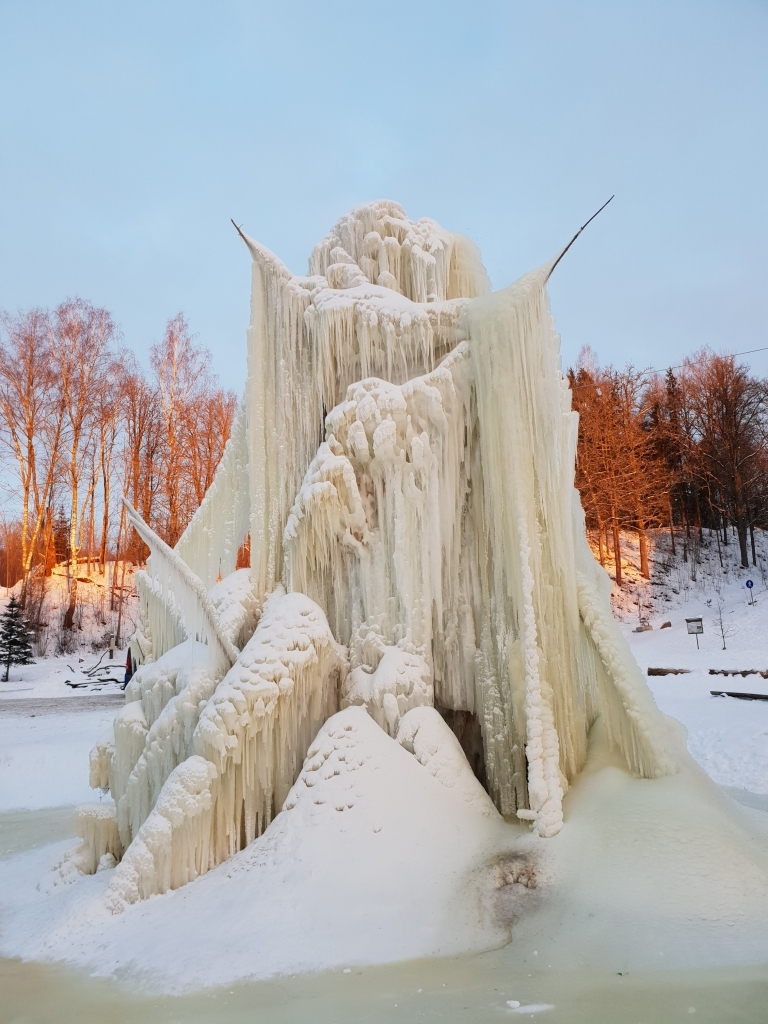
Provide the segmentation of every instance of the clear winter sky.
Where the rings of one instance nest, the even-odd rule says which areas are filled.
[[[127,342],[144,358],[169,317],[183,309],[224,383],[240,391],[244,375],[250,260],[229,221],[230,216],[302,274],[309,251],[343,212],[368,199],[396,198],[413,218],[428,216],[477,240],[496,288],[553,255],[612,192],[616,197],[559,266],[550,288],[567,364],[587,342],[604,362],[664,367],[704,344],[730,352],[768,346],[768,2],[764,0],[509,0],[505,2],[278,0],[126,0],[0,0],[0,308],[51,305],[76,294],[112,309]],[[755,369],[768,375],[768,352],[750,358]]]

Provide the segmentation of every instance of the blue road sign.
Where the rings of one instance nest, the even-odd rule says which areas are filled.
[[[752,589],[754,585],[752,580],[747,580],[745,584],[746,587],[751,590]]]

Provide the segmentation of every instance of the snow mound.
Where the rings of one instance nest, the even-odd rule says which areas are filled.
[[[402,732],[414,731],[414,756],[379,728],[362,707],[350,707],[331,717],[320,730],[283,808],[263,835],[231,859],[184,887],[111,915],[102,896],[118,869],[67,878],[68,884],[47,885],[61,856],[61,844],[0,861],[0,947],[4,955],[64,961],[101,975],[141,978],[142,985],[165,991],[224,985],[237,980],[476,951],[511,941],[509,957],[562,970],[634,971],[764,963],[768,955],[768,814],[735,805],[688,761],[677,775],[651,781],[633,777],[599,728],[593,734],[587,766],[565,798],[565,825],[558,836],[546,840],[502,820],[494,809],[465,798],[466,769],[433,771],[431,763],[449,764],[445,737],[434,742],[427,731],[437,712],[419,707],[403,717]]]
[[[102,871],[41,894],[36,887],[46,859],[36,855],[0,862],[0,891],[4,894],[2,952],[42,959],[63,959],[101,975],[136,971],[161,990],[225,984],[236,979],[325,969],[344,964],[369,964],[488,948],[508,939],[508,925],[495,919],[491,903],[497,881],[493,863],[496,852],[522,833],[520,827],[506,825],[493,809],[488,814],[465,800],[455,788],[444,785],[375,723],[362,707],[350,707],[331,717],[320,730],[281,812],[262,836],[225,863],[184,887],[111,915],[102,893],[117,871]],[[57,849],[47,849],[49,865]]]
[[[485,815],[492,815],[495,809],[491,800],[472,772],[464,752],[457,738],[438,712],[433,707],[416,707],[406,713],[400,720],[396,739],[403,747],[415,756],[419,763],[444,786]]]
[[[401,718],[411,709],[424,705],[431,707],[434,701],[431,669],[423,657],[399,648],[378,643],[378,651],[381,659],[374,670],[365,665],[357,668],[347,675],[341,706],[363,705],[377,724],[391,736],[397,735]]]

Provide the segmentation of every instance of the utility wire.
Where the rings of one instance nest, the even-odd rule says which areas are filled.
[[[651,368],[641,371],[638,376],[644,376],[654,374],[661,374],[676,369],[681,368],[686,364],[677,364],[677,365],[666,367],[661,369]],[[726,355],[731,355],[735,358],[751,354],[768,351],[768,346],[763,347],[736,353],[726,353]],[[575,391],[593,385],[586,384],[577,384],[571,385],[571,391]]]

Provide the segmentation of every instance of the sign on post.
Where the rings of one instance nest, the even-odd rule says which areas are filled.
[[[703,634],[703,621],[702,617],[694,617],[690,618],[686,618],[687,633],[696,635],[697,649],[699,648],[698,634]]]
[[[752,591],[754,584],[752,580],[748,579],[745,584],[745,585],[749,592],[750,600],[750,604],[754,604],[753,596]]]

